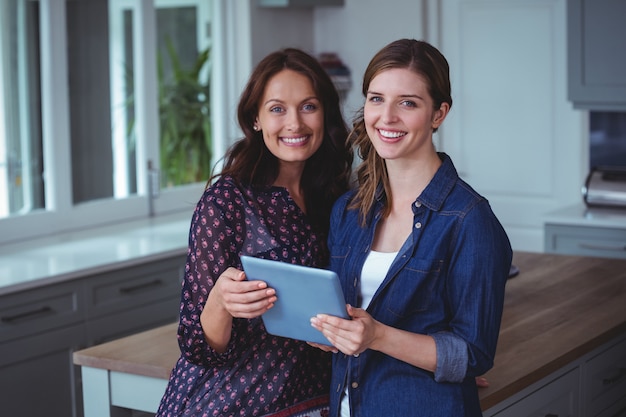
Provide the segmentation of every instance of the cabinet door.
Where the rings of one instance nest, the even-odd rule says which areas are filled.
[[[534,417],[561,416],[576,417],[581,416],[579,402],[579,382],[580,372],[578,367],[571,371],[546,384],[503,410],[494,414],[493,417]]]
[[[626,3],[622,0],[568,0],[568,31],[569,99],[574,102],[574,107],[598,110],[626,111],[626,26],[623,21],[626,14]]]
[[[4,416],[34,417],[47,416],[82,417],[82,394],[79,374],[73,365],[72,358],[73,351],[84,346],[82,324],[41,333],[36,336],[23,338],[6,343],[0,344],[0,386],[2,390],[0,397],[0,413]]]
[[[583,379],[583,391],[585,398],[585,402],[586,410],[585,415],[590,416],[596,416],[610,406],[612,410],[619,409],[626,406],[626,362],[626,338],[615,344],[614,344],[590,359],[584,364]],[[616,415],[616,412],[612,412],[605,415]],[[616,402],[622,405],[615,407]]]

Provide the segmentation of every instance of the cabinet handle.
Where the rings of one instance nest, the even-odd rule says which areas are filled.
[[[626,368],[619,368],[617,373],[613,376],[606,378],[603,379],[603,385],[611,385],[620,381],[625,375],[626,377]]]
[[[550,414],[546,414],[545,417],[559,417],[558,414],[548,413]]]
[[[599,250],[612,251],[626,251],[626,245],[619,245],[621,244],[613,245],[601,245],[585,243],[581,243],[580,242],[579,247],[583,249]]]
[[[44,306],[38,309],[25,312],[10,316],[3,316],[0,320],[5,323],[12,323],[20,320],[25,319],[48,315],[48,314],[53,313],[53,309],[49,306]]]
[[[162,285],[162,281],[159,279],[155,279],[155,280],[145,283],[139,284],[134,286],[122,287],[119,289],[120,293],[125,294],[130,294],[134,293]]]

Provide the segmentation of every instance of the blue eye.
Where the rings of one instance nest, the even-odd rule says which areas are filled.
[[[416,107],[416,103],[412,101],[408,100],[404,100],[406,101],[401,102],[401,105],[408,107]]]
[[[368,101],[373,102],[382,102],[382,97],[378,96],[370,96],[368,100]]]
[[[273,113],[278,113],[283,111],[283,108],[279,106],[274,106],[270,108],[269,111]]]
[[[317,110],[318,107],[316,105],[308,103],[310,104],[304,104],[303,109],[304,111],[311,112]]]

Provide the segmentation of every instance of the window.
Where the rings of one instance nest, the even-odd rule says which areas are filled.
[[[211,149],[214,162],[238,135],[233,123],[234,105],[250,68],[244,56],[249,55],[249,46],[245,39],[247,21],[248,4],[223,0],[2,0],[0,8],[0,244],[26,240],[51,234],[177,211],[193,209],[208,177],[206,154],[200,149]],[[191,97],[190,104],[206,114],[187,135],[209,134],[198,139],[195,148],[180,149],[169,127],[179,124],[173,111],[182,107],[176,95]],[[189,69],[205,60],[197,75]],[[234,65],[238,71],[225,71],[228,65]],[[227,28],[225,21],[235,25]]]
[[[42,175],[43,169],[41,131],[41,112],[38,106],[41,96],[39,85],[39,27],[37,3],[14,0],[7,0],[0,3],[0,218],[14,214],[27,213],[44,208],[44,197]]]

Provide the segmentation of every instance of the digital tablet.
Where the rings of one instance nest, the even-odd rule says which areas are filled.
[[[337,274],[333,271],[246,256],[242,256],[241,261],[248,280],[261,280],[266,282],[268,286],[275,289],[277,300],[272,308],[261,316],[267,331],[271,334],[326,345],[331,345],[322,333],[311,326],[310,319],[318,314],[327,314],[349,319],[346,309],[346,305]]]

